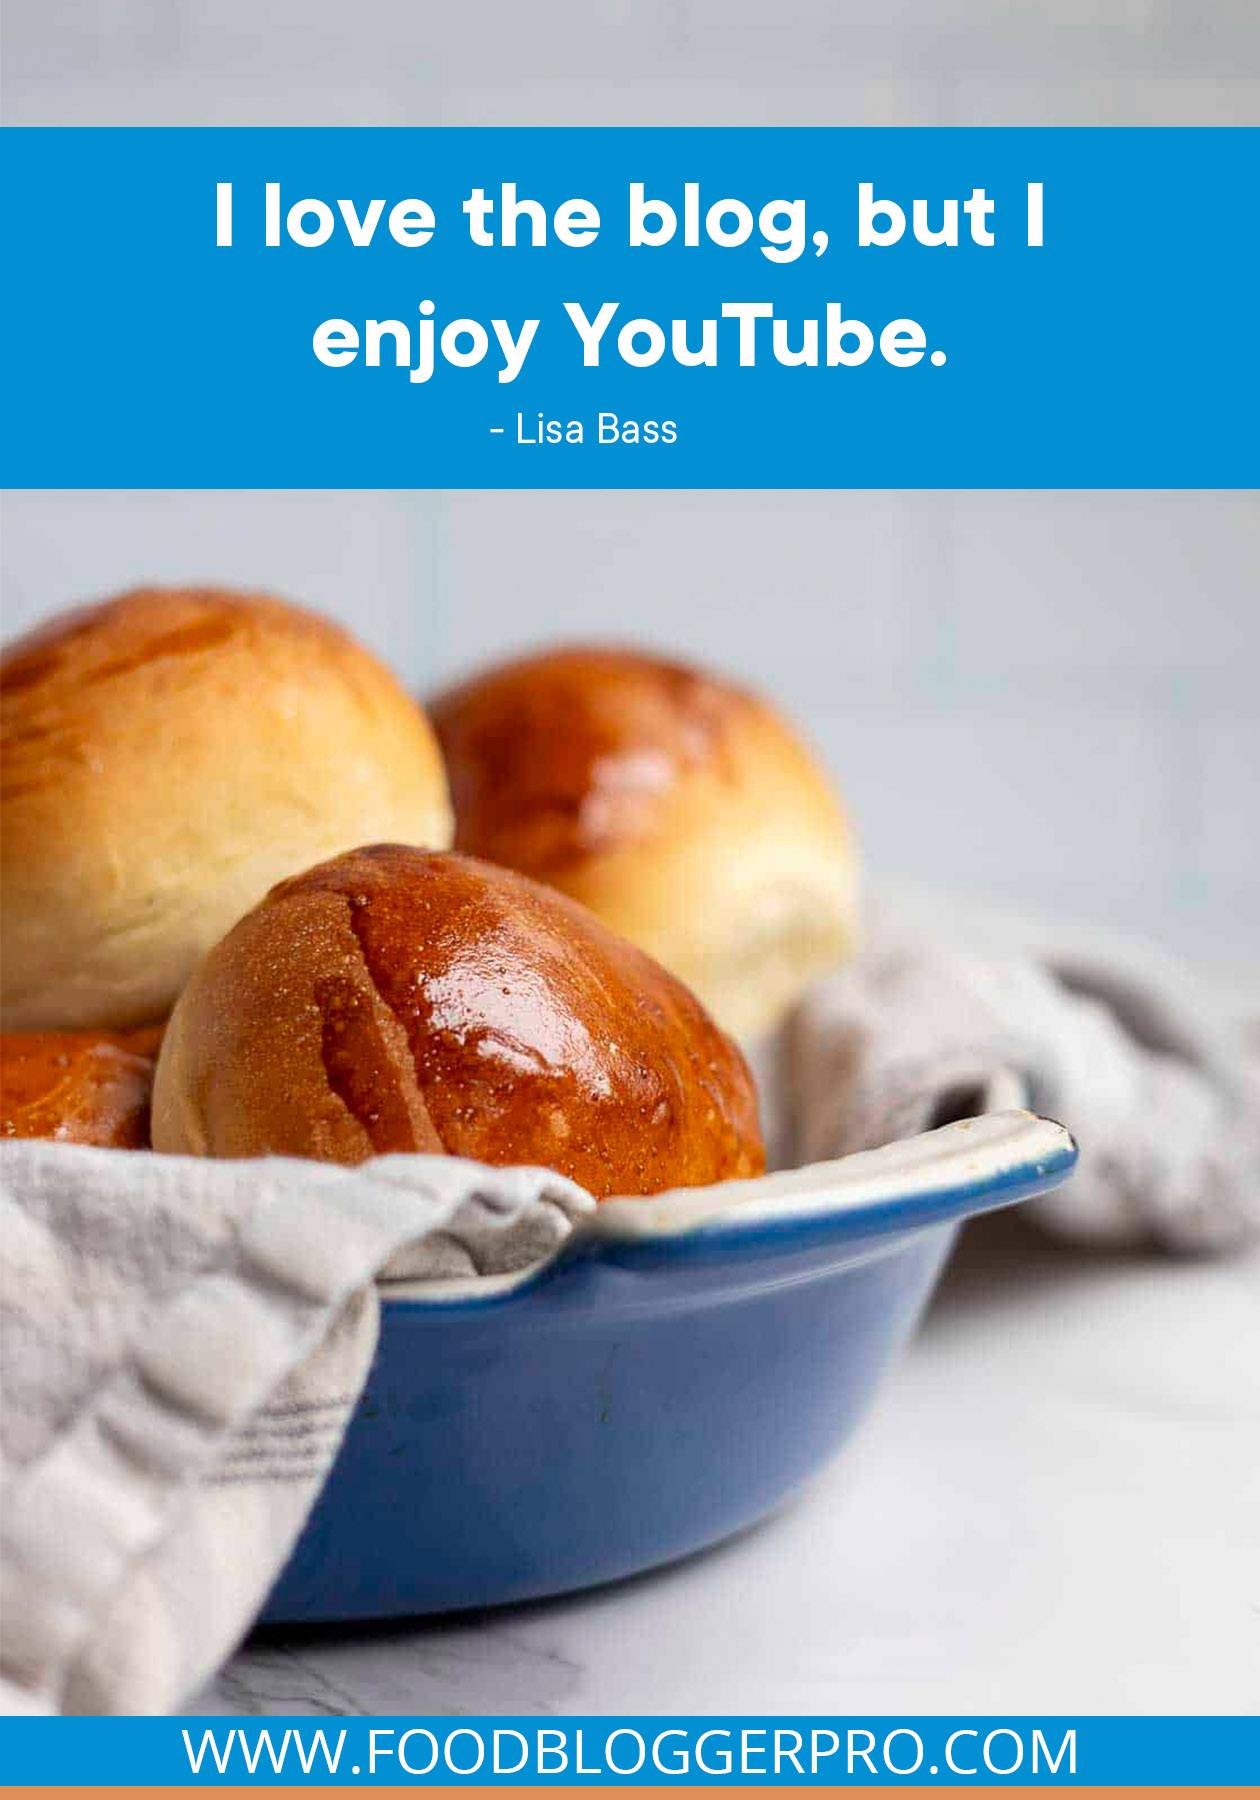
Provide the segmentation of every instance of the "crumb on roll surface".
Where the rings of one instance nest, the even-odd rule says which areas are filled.
[[[154,1144],[159,1150],[225,1156],[279,1153],[350,1163],[394,1151],[442,1152],[496,1164],[541,1164],[572,1178],[598,1196],[645,1194],[758,1174],[764,1162],[753,1083],[744,1059],[688,989],[566,897],[509,871],[464,856],[381,844],[344,854],[280,884],[209,953],[176,1006],[160,1057],[154,1100]]]

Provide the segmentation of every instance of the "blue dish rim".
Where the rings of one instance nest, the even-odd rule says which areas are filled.
[[[384,1283],[382,1305],[391,1310],[431,1309],[453,1313],[497,1307],[536,1293],[575,1261],[595,1258],[622,1264],[646,1261],[679,1265],[711,1257],[754,1258],[761,1252],[820,1242],[840,1248],[869,1241],[873,1251],[911,1233],[1007,1207],[1058,1185],[1072,1173],[1080,1154],[1074,1138],[1060,1122],[1015,1109],[958,1121],[910,1139],[821,1164],[706,1189],[684,1189],[649,1198],[608,1200],[581,1221],[565,1242],[545,1261],[508,1275],[427,1283]],[[851,1191],[873,1185],[884,1190],[855,1200]],[[977,1161],[982,1167],[963,1176],[962,1168]]]

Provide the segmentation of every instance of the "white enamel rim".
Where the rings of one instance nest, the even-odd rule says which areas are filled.
[[[580,1241],[627,1244],[680,1239],[720,1225],[752,1226],[829,1217],[841,1218],[871,1205],[905,1203],[910,1216],[915,1201],[943,1192],[999,1185],[1019,1169],[1033,1173],[1059,1161],[1075,1147],[1070,1133],[1058,1123],[1019,1109],[984,1114],[872,1150],[744,1181],[732,1181],[705,1188],[672,1190],[653,1197],[613,1199],[601,1203],[545,1262],[502,1276],[461,1277],[442,1281],[397,1281],[382,1284],[383,1297],[391,1301],[449,1302],[500,1297],[536,1280],[541,1270]]]

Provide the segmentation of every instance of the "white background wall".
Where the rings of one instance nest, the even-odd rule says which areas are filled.
[[[805,723],[843,780],[876,869],[1155,934],[1193,953],[1226,962],[1254,958],[1260,945],[1260,834],[1257,830],[1260,504],[1249,494],[909,493],[43,493],[9,494],[2,566],[5,631],[15,631],[50,608],[141,580],[217,580],[274,587],[334,613],[367,638],[421,691],[481,658],[557,635],[643,640],[710,660],[767,687]]]
[[[1211,124],[1256,122],[1260,81],[1257,0],[565,0],[113,0],[4,0],[5,89],[9,123],[316,124],[527,123]]]
[[[218,579],[278,587],[346,619],[421,687],[504,647],[563,633],[612,635],[679,647],[762,682],[804,721],[843,778],[876,868],[1144,931],[1221,962],[1255,958],[1260,944],[1260,834],[1255,825],[1260,763],[1260,502],[1249,494],[21,494],[7,496],[2,590],[7,633],[54,606],[141,579]],[[1260,4],[1252,0],[888,0],[876,8],[823,0],[546,0],[545,4],[284,0],[4,0],[2,76],[7,123],[1251,123],[1260,119]]]

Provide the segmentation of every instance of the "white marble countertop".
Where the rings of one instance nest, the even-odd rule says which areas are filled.
[[[1013,1215],[971,1226],[921,1331],[859,1437],[795,1506],[729,1544],[664,1571],[585,1595],[477,1615],[366,1628],[258,1633],[196,1704],[204,1712],[466,1714],[786,1712],[1251,1712],[1260,1698],[1260,1256],[1216,1262],[1102,1258],[1050,1247]]]

